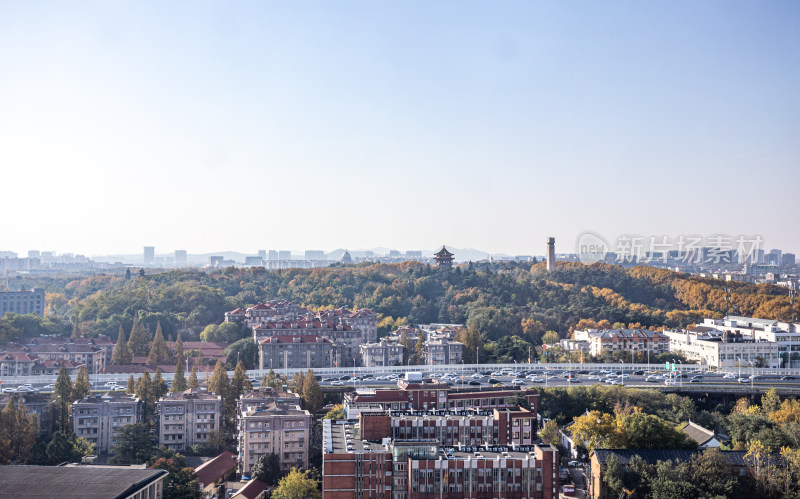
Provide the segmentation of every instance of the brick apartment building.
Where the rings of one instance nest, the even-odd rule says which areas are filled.
[[[202,391],[189,390],[182,392],[173,392],[157,401],[160,422],[159,445],[180,451],[195,445],[208,442],[211,431],[220,431],[221,423],[221,397]]]
[[[558,497],[558,451],[551,446],[537,445],[508,447],[503,445],[454,447],[441,445],[437,439],[397,440],[386,436],[380,439],[369,439],[362,437],[360,426],[348,422],[325,420],[323,424],[323,499],[492,499],[496,498],[531,499],[552,499]]]

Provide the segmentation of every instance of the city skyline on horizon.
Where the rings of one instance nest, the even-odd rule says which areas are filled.
[[[795,27],[800,5],[789,0],[763,4],[718,1],[639,5],[511,2],[489,6],[476,2],[378,4],[313,2],[303,5],[243,1],[233,5],[143,1],[132,4],[78,2],[0,3],[0,44],[16,49],[0,51],[0,105],[5,209],[21,212],[4,220],[3,243],[18,252],[40,247],[85,254],[136,253],[144,245],[206,253],[223,247],[249,248],[253,240],[286,241],[291,248],[371,247],[375,240],[388,247],[435,247],[445,241],[459,247],[509,254],[539,253],[545,237],[554,236],[565,251],[583,230],[606,235],[761,234],[768,248],[800,249],[800,233],[791,228],[796,199],[775,189],[798,184],[800,116],[800,32]]]

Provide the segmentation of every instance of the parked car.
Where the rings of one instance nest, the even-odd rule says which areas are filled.
[[[333,386],[343,386],[343,383],[344,382],[336,380],[338,381],[332,381],[331,384]]]
[[[514,379],[513,381],[512,379],[512,384],[517,385],[521,385],[525,383],[525,381],[521,379]]]
[[[487,382],[491,384],[493,384],[500,383],[498,382],[500,381],[495,378],[489,378]]]
[[[468,382],[470,383],[468,384],[472,385],[479,386],[481,385],[480,381],[474,380],[472,380]]]

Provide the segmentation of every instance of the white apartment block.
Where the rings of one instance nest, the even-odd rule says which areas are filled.
[[[722,319],[705,319],[702,325],[694,327],[690,330],[673,330],[663,332],[670,338],[670,351],[683,353],[687,358],[699,361],[703,364],[716,367],[752,366],[759,362],[770,368],[793,367],[800,366],[800,325],[776,321],[743,317],[729,316]]]
[[[120,392],[109,392],[103,395],[91,394],[84,398],[73,403],[71,407],[74,433],[79,437],[83,437],[95,445],[95,451],[99,454],[109,454],[117,443],[117,432],[123,427],[139,422],[141,415],[141,403],[137,397]]]
[[[404,348],[399,343],[388,338],[382,338],[379,342],[373,343],[368,343],[360,345],[360,351],[363,363],[365,367],[373,367],[398,366],[403,364],[403,352]]]
[[[159,445],[180,451],[188,448],[194,445],[208,442],[211,431],[221,431],[221,397],[202,391],[190,390],[182,392],[172,392],[158,401],[158,410],[160,419]]]

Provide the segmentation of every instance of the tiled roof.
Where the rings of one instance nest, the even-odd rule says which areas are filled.
[[[233,496],[231,497],[233,498],[256,499],[266,490],[268,486],[266,483],[256,479],[252,479]]]
[[[318,335],[277,335],[261,339],[259,343],[315,343],[319,342],[324,343],[332,343],[331,340]],[[297,338],[301,341],[296,341]]]
[[[235,455],[228,451],[225,452],[206,462],[195,469],[199,480],[204,487],[214,482],[235,468],[237,464]]]
[[[12,466],[3,466],[2,477],[0,481],[0,498],[35,497],[81,498],[126,498],[142,488],[167,474],[167,470],[155,469],[134,469],[127,467],[102,467],[96,466],[74,467],[42,466]]]
[[[715,437],[716,433],[690,421],[680,429],[685,433],[693,440],[697,442],[700,447]]]
[[[658,461],[678,461],[687,462],[691,460],[693,456],[703,450],[679,450],[657,449],[596,449],[592,451],[601,465],[604,465],[611,454],[615,454],[622,466],[629,464],[631,458],[638,455],[649,464],[654,464]],[[731,465],[740,467],[748,465],[744,458],[747,453],[746,451],[720,451],[722,455]]]

